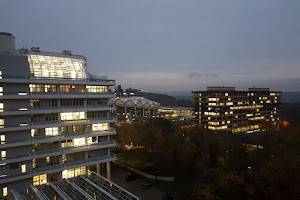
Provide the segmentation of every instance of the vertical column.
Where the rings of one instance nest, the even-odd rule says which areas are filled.
[[[101,165],[99,164],[95,165],[97,166],[97,174],[101,175],[100,174],[100,171]]]
[[[107,171],[107,179],[110,180],[111,180],[111,167],[110,162],[108,162],[106,163],[107,167],[106,165]]]
[[[126,122],[127,112],[127,108],[126,103],[124,108],[125,110],[125,120]]]
[[[84,99],[84,105],[87,109],[88,106],[87,101],[87,99]]]
[[[88,151],[86,151],[85,154],[85,159],[87,163],[88,157]],[[86,175],[88,175],[88,166],[84,167],[86,168]]]
[[[136,106],[134,107],[135,111],[135,117],[137,117],[137,107]]]
[[[145,108],[143,106],[143,118],[145,115]]]

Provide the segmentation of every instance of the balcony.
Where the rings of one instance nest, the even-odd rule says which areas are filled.
[[[5,144],[1,144],[0,147],[1,148],[5,148],[21,146],[28,145],[46,143],[51,142],[55,142],[59,141],[68,140],[80,137],[88,137],[103,136],[116,134],[115,129],[108,129],[110,130],[98,131],[79,132],[69,133],[63,133],[65,134],[59,133],[58,135],[52,136],[51,135],[47,136],[42,136],[32,137],[28,139],[17,139],[5,141]]]
[[[5,164],[23,161],[27,160],[36,159],[53,156],[58,156],[58,155],[74,153],[92,150],[106,148],[112,147],[116,146],[116,141],[114,140],[109,140],[111,141],[100,142],[92,144],[74,147],[75,146],[70,147],[58,148],[43,150],[39,151],[35,151],[31,153],[26,153],[18,155],[10,156],[8,156],[4,159],[0,159],[0,164],[7,163]]]
[[[50,98],[54,99],[63,98],[111,98],[115,97],[114,93],[110,92],[97,93],[83,92],[33,92],[35,93],[27,92],[3,92],[1,96],[0,94],[0,99],[46,99]]]
[[[57,106],[37,107],[32,107],[8,108],[4,108],[2,112],[0,112],[0,116],[19,115],[37,114],[50,113],[72,112],[83,111],[101,111],[114,110],[117,108],[113,105],[75,105],[71,106]]]
[[[42,77],[38,77],[22,76],[18,76],[2,75],[2,79],[0,79],[1,84],[2,83],[43,83],[48,84],[46,83],[59,84],[70,84],[95,85],[105,85],[114,86],[115,84],[115,80],[110,80],[103,76],[102,77],[90,76],[89,77],[85,79],[67,78],[62,78]]]
[[[62,120],[52,121],[48,121],[32,122],[31,124],[31,128],[38,128],[55,127],[67,126],[76,125],[85,125],[97,122],[101,122],[106,123],[104,122],[111,123],[115,122],[115,117],[100,117],[98,118],[91,118],[72,120]],[[0,130],[1,132],[1,128]]]
[[[3,132],[12,131],[27,130],[40,128],[55,127],[67,126],[76,125],[85,125],[94,123],[98,122],[105,123],[114,123],[115,121],[115,117],[101,117],[97,118],[92,118],[73,120],[66,120],[46,121],[34,122],[28,123],[12,124],[8,125],[4,125],[0,126],[0,133]]]
[[[10,175],[3,177],[0,178],[0,184],[16,181],[28,178],[33,178],[31,177],[44,174],[48,174],[62,171],[68,169],[70,169],[84,166],[88,166],[111,161],[116,160],[116,155],[112,153],[109,155],[100,156],[84,160],[77,161],[68,163],[54,165],[41,168],[34,169],[31,171],[26,173],[22,173]]]

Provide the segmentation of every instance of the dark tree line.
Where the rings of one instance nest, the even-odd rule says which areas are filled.
[[[116,138],[120,146],[131,143],[135,146],[139,146],[144,148],[135,150],[134,154],[139,151],[146,151],[150,156],[144,159],[155,164],[156,172],[162,175],[173,175],[176,177],[189,174],[187,177],[194,183],[191,199],[297,199],[300,195],[300,185],[299,187],[300,175],[299,171],[300,163],[299,151],[300,137],[300,128],[294,128],[289,130],[281,131],[270,130],[259,135],[257,141],[264,148],[251,151],[240,141],[235,139],[235,135],[230,135],[222,133],[214,133],[195,127],[188,129],[181,129],[180,126],[163,119],[150,119],[152,120],[138,122],[131,125],[125,124],[117,128],[117,133]]]

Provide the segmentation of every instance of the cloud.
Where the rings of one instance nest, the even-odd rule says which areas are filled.
[[[300,84],[300,78],[292,78],[287,80],[294,82],[299,82]]]
[[[187,76],[190,78],[198,78],[202,76],[200,73],[196,72],[190,72],[190,74],[189,72]]]
[[[206,77],[215,78],[219,77],[219,75],[214,73],[206,73],[205,75]]]

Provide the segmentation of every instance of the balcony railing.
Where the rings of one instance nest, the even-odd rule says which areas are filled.
[[[5,158],[0,158],[0,161],[9,162],[13,159],[17,159],[24,158],[24,160],[30,160],[36,157],[40,157],[42,155],[47,156],[47,154],[58,153],[57,155],[60,155],[66,153],[64,152],[72,151],[76,152],[81,151],[87,151],[87,150],[103,146],[103,145],[107,145],[111,144],[112,145],[116,145],[116,141],[114,140],[109,140],[111,141],[98,142],[96,143],[79,146],[74,146],[58,148],[48,149],[46,150],[34,151],[31,153],[27,153],[10,156],[8,156]]]
[[[64,120],[46,121],[34,122],[28,123],[26,122],[18,124],[0,125],[0,132],[18,130],[26,130],[31,129],[36,127],[34,126],[50,125],[57,126],[61,126],[75,124],[86,124],[93,123],[96,121],[104,121],[109,120],[107,121],[114,120],[115,118],[115,116],[111,116],[113,117],[108,117],[90,118],[74,120]]]
[[[82,123],[86,122],[88,123],[92,121],[101,120],[112,120],[116,118],[114,117],[101,117],[97,118],[87,118],[83,119],[69,120],[61,120],[49,121],[45,121],[33,122],[32,121],[31,126],[37,125],[54,124],[67,124],[78,123]]]
[[[105,95],[114,95],[114,93],[110,92],[100,92],[96,93],[92,92],[2,92],[1,94],[0,92],[0,97],[6,97],[4,96],[11,97],[11,98],[17,96],[21,98],[35,98],[35,96],[40,95],[47,96],[54,95],[58,96],[62,98],[68,95],[77,95],[88,96]]]
[[[32,111],[49,110],[61,110],[76,109],[80,109],[80,108],[84,109],[101,108],[109,107],[110,108],[114,108],[114,105],[71,105],[69,106],[53,106],[35,107],[17,107],[19,108],[14,107],[8,108],[4,108],[4,109],[0,111],[0,114],[4,112],[18,112],[22,113],[22,112],[26,113],[28,111]]]
[[[115,83],[115,80],[112,80],[108,79],[104,76],[101,77],[91,76],[85,79],[73,78],[67,78],[49,77],[43,77],[25,76],[18,76],[6,75],[2,75],[2,79],[18,79],[23,80],[21,79],[30,80],[64,80],[69,81],[67,80],[74,81],[82,81],[99,82],[104,82]]]
[[[99,162],[107,160],[109,161],[114,160],[116,159],[116,155],[112,153],[109,153],[112,155],[104,155],[91,158],[85,160],[81,160],[68,163],[60,164],[39,168],[34,169],[31,171],[24,173],[16,173],[1,177],[0,178],[0,184],[8,182],[10,182],[27,178],[31,178],[35,176],[43,174],[48,174],[50,170],[51,172],[52,173],[62,171],[71,167],[75,168],[81,166],[87,166],[95,164],[95,162]]]

